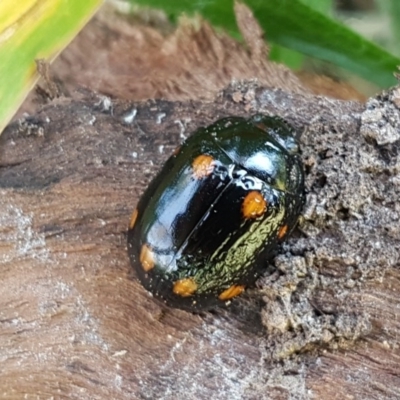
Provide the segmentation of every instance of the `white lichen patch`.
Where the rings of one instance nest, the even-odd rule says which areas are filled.
[[[5,208],[0,208],[0,228],[3,232],[1,236],[3,241],[0,245],[5,248],[0,257],[0,262],[8,262],[15,257],[30,257],[36,259],[45,260],[48,258],[49,252],[47,248],[44,234],[38,232],[33,225],[33,214],[24,212],[22,209],[11,205],[6,205]]]

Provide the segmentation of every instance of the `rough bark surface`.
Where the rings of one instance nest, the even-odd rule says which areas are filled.
[[[35,113],[11,124],[0,138],[0,317],[1,347],[0,395],[4,398],[173,399],[400,399],[399,319],[400,297],[400,235],[399,88],[386,92],[365,104],[314,96],[299,85],[297,90],[266,87],[259,81],[234,82],[216,95],[190,100],[112,101],[87,89],[73,93],[73,98],[59,97]],[[257,113],[282,116],[298,130],[306,172],[307,202],[299,227],[274,260],[277,271],[227,308],[196,315],[164,306],[153,299],[135,279],[127,258],[126,233],[129,217],[146,185],[176,146],[195,129],[228,115],[248,116]]]
[[[233,85],[211,103],[156,101],[132,104],[113,103],[111,112],[96,95],[86,94],[79,100],[60,99],[30,118],[10,126],[1,138],[1,225],[2,269],[1,321],[3,334],[1,390],[8,397],[18,397],[26,393],[98,398],[211,398],[343,398],[351,394],[356,398],[394,398],[400,394],[397,335],[399,326],[395,311],[399,305],[399,251],[398,204],[395,197],[399,190],[398,139],[380,147],[370,137],[370,108],[354,103],[286,93],[249,83]],[[250,115],[256,112],[281,115],[303,132],[302,143],[309,195],[303,223],[276,259],[277,275],[228,309],[197,315],[164,308],[153,300],[133,277],[126,253],[126,224],[141,192],[162,163],[187,133],[220,117],[231,115]],[[392,101],[394,92],[380,100],[391,105],[392,117],[400,114]],[[364,185],[363,178],[374,181],[374,186]],[[372,161],[367,164],[361,161],[363,155]]]

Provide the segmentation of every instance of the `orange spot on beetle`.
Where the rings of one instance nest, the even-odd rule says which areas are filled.
[[[148,245],[144,244],[141,249],[140,256],[140,260],[143,270],[147,272],[154,268],[155,264],[155,260],[153,251],[152,251]]]
[[[244,291],[245,287],[244,285],[233,285],[227,289],[221,293],[220,292],[219,298],[220,300],[225,301],[235,297],[239,295]]]
[[[173,286],[173,292],[178,295],[182,297],[188,297],[192,295],[196,292],[197,288],[197,285],[193,278],[187,278],[176,281]]]
[[[278,232],[278,239],[282,239],[286,234],[288,230],[288,225],[285,225],[281,226]]]
[[[242,206],[242,213],[244,217],[248,219],[253,218],[257,218],[263,215],[267,209],[267,205],[266,201],[262,195],[259,191],[251,191],[245,196]]]
[[[211,175],[215,167],[215,162],[212,156],[204,154],[198,156],[193,160],[192,165],[194,177],[198,179],[201,179]]]
[[[132,214],[130,220],[129,225],[129,229],[133,229],[138,216],[138,211],[139,210],[135,209]]]

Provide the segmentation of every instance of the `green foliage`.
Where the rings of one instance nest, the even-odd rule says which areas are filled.
[[[1,0],[0,5],[0,133],[16,111],[35,83],[38,77],[35,60],[42,59],[50,63],[58,54],[74,37],[81,29],[101,4],[103,0],[43,0],[39,1],[33,0]]]
[[[400,59],[352,30],[331,17],[331,10],[332,2],[328,0],[247,0],[244,2],[250,7],[264,31],[269,42],[273,44],[272,55],[275,60],[284,61],[293,67],[301,67],[303,55],[330,62],[382,87],[387,87],[396,83],[393,73],[397,70],[397,65],[400,65]],[[233,10],[233,0],[181,0],[177,1],[153,0],[130,0],[136,4],[157,8],[164,10],[167,14],[176,18],[182,13],[191,14],[198,13],[208,20],[215,26],[223,28],[234,37],[240,37],[235,21]],[[393,0],[393,4],[397,4],[399,0]],[[287,51],[292,49],[294,53]]]
[[[397,56],[400,56],[400,49],[399,45],[400,39],[400,0],[377,0],[378,6],[380,10],[383,17],[387,17],[389,27],[391,35],[390,35],[386,44],[387,48],[391,49]]]

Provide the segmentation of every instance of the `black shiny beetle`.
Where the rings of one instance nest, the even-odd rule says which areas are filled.
[[[221,119],[209,127],[199,129],[171,156],[145,192],[131,217],[128,234],[128,251],[132,265],[145,288],[171,306],[192,311],[208,309],[228,302],[254,282],[261,272],[267,268],[267,261],[274,256],[277,246],[294,228],[305,200],[303,167],[298,154],[298,145],[291,129],[278,117],[257,116],[248,119],[233,117]]]

